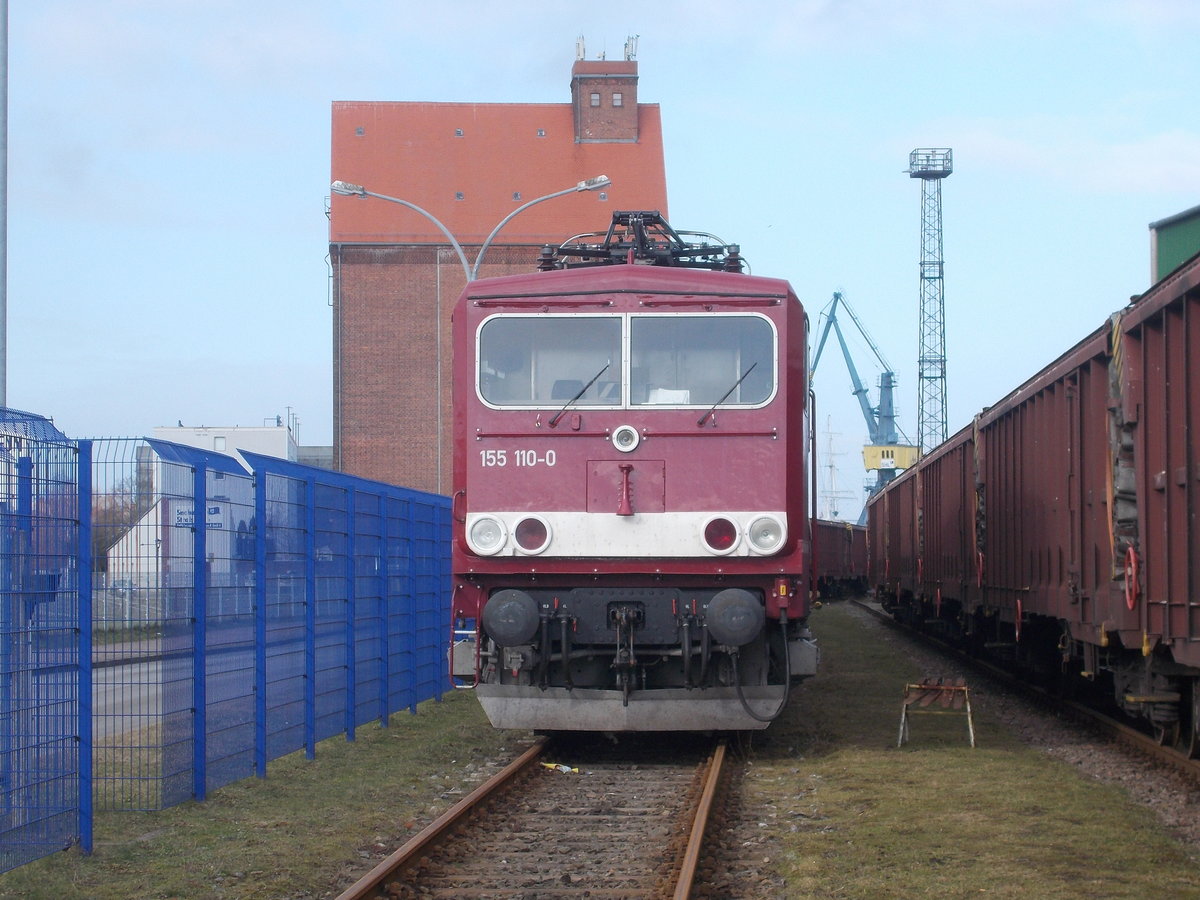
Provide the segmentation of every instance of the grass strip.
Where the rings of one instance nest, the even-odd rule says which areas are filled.
[[[754,749],[743,808],[759,810],[764,842],[775,852],[769,868],[784,878],[788,897],[883,898],[936,897],[1071,898],[1088,897],[1200,897],[1196,865],[1186,846],[1160,826],[1147,808],[1133,803],[1121,789],[1095,782],[1019,741],[974,702],[978,749],[969,747],[965,715],[913,716],[908,744],[896,748],[904,684],[936,673],[921,671],[904,651],[904,642],[843,604],[818,609],[811,624],[822,646],[821,673],[801,686],[784,717]]]

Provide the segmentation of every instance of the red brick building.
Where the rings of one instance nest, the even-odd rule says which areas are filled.
[[[485,238],[502,219],[522,204],[604,173],[613,183],[601,191],[571,193],[530,207],[507,224],[488,249],[479,270],[480,277],[532,271],[541,248],[578,233],[606,230],[615,209],[668,209],[659,105],[637,102],[637,62],[576,60],[571,75],[571,102],[559,104],[507,104],[335,101],[332,110],[332,179],[358,184],[373,192],[404,199],[439,219],[459,242],[472,265]],[[451,472],[451,313],[466,280],[459,257],[433,221],[403,206],[375,198],[333,195],[330,203],[330,255],[333,277],[334,466],[342,471],[425,490],[449,493]]]

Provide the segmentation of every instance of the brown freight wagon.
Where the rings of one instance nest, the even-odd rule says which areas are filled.
[[[823,599],[835,599],[839,597],[864,593],[867,586],[867,543],[865,526],[830,520],[816,520],[814,532],[815,549],[814,556],[818,595]]]
[[[1192,435],[1200,435],[1200,257],[1194,258],[1141,296],[930,454],[869,502],[870,573],[880,599],[899,616],[924,624],[1047,678],[1083,679],[1104,686],[1123,709],[1150,722],[1164,742],[1182,741],[1193,755],[1200,754],[1200,568],[1200,464]]]

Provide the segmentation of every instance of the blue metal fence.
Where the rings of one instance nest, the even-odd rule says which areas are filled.
[[[76,842],[90,850],[92,809],[161,809],[251,775],[265,776],[267,761],[301,749],[311,758],[319,741],[339,734],[353,741],[355,727],[436,697],[449,686],[445,654],[449,624],[449,499],[245,452],[246,468],[233,457],[159,441],[125,440],[69,442],[59,436],[34,455],[31,439],[6,438],[13,463],[0,471],[0,550],[4,564],[4,616],[0,624],[0,782],[6,802],[0,818],[0,871]],[[54,811],[36,814],[61,828],[31,843],[33,814],[11,812],[22,804],[21,779],[44,786],[52,774],[61,797]],[[27,731],[34,750],[18,752]],[[29,803],[51,809],[40,793]]]
[[[87,471],[88,443],[71,443],[45,419],[12,410],[0,410],[0,870],[7,870],[60,849],[80,839],[80,745],[76,740],[80,723],[80,695],[87,682],[80,665],[80,636],[76,628],[87,599],[81,596],[78,557],[81,511],[80,471]]]

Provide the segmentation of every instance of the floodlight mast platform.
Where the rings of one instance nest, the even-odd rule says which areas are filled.
[[[920,279],[920,334],[918,386],[918,444],[923,454],[941,444],[947,437],[946,373],[943,277],[944,273],[942,232],[941,181],[952,173],[952,150],[948,148],[926,148],[912,150],[907,174],[922,181],[922,208]]]

